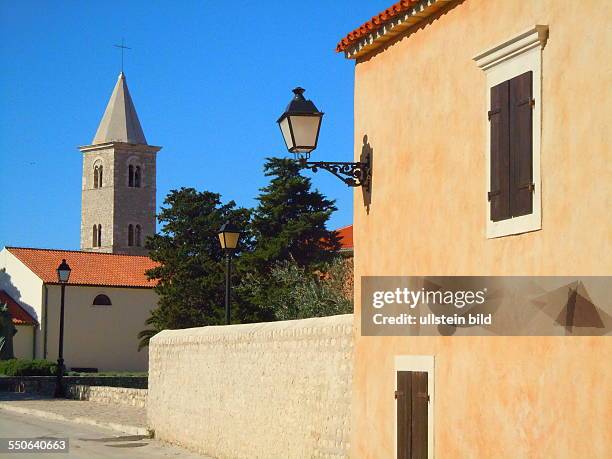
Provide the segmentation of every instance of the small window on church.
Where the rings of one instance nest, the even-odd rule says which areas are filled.
[[[128,167],[128,186],[130,187],[134,187],[134,166],[130,165]]]
[[[128,227],[128,246],[130,246],[130,247],[134,245],[134,226],[131,224],[129,224]]]
[[[136,225],[135,228],[135,243],[137,247],[140,247],[141,245],[141,227],[140,225]]]
[[[94,306],[111,306],[112,304],[111,300],[110,299],[107,295],[103,294],[99,294],[94,298],[93,303]]]
[[[97,225],[93,225],[92,232],[92,247],[98,247],[97,236]]]
[[[141,187],[141,170],[140,166],[136,166],[135,168],[134,177],[134,186],[138,188]]]
[[[97,241],[98,245],[96,246],[101,247],[102,245],[102,226],[103,225],[99,224],[97,226]]]
[[[103,167],[101,164],[97,164],[94,166],[93,175],[93,179],[94,185],[93,183],[94,188],[101,188],[103,183]]]

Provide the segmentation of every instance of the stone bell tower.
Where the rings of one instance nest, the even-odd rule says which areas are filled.
[[[132,100],[128,88],[125,75],[121,72],[91,145],[79,147],[83,155],[81,231],[81,250],[136,255],[146,255],[144,244],[147,237],[153,235],[156,229],[156,154],[162,147],[148,145],[143,132]]]

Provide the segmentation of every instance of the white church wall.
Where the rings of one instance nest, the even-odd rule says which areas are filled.
[[[157,296],[153,289],[73,286],[67,286],[65,296],[64,349],[64,357],[66,368],[79,367],[96,368],[100,371],[148,371],[148,354],[146,348],[139,352],[137,334],[147,327],[144,323],[157,303]],[[48,285],[48,302],[47,359],[57,360],[59,333],[60,286]],[[106,294],[112,302],[112,306],[92,306],[93,300],[99,294]]]
[[[0,253],[0,289],[4,290],[27,311],[30,315],[36,319],[39,324],[37,327],[30,327],[30,332],[24,332],[23,335],[31,335],[31,340],[36,340],[36,358],[42,358],[43,354],[42,339],[43,305],[44,296],[43,283],[41,279],[37,276],[18,259],[5,248]],[[24,351],[31,359],[33,342],[31,342],[28,349],[26,344],[21,342],[21,337],[19,337],[20,347],[23,344]]]
[[[147,408],[150,427],[154,429],[156,438],[185,446],[214,457],[304,458],[309,457],[345,458],[349,456],[349,450],[353,348],[353,314],[321,318],[278,322],[206,327],[163,331],[152,338],[149,350],[150,360]]]
[[[42,312],[42,290],[43,282],[28,268],[19,260],[5,248],[0,253],[0,289],[4,290],[40,323]]]
[[[34,358],[33,351],[35,326],[30,325],[16,325],[17,333],[13,339],[13,346],[14,354],[15,358],[30,359]]]

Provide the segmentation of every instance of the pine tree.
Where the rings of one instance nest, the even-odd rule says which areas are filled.
[[[225,274],[224,255],[221,250],[217,234],[220,227],[228,219],[245,230],[238,251],[247,252],[252,249],[252,239],[248,231],[250,210],[237,207],[233,201],[226,204],[221,203],[220,195],[207,191],[199,192],[192,188],[182,188],[170,192],[166,198],[158,219],[162,227],[161,232],[148,239],[149,256],[161,264],[147,273],[150,279],[157,280],[158,307],[154,309],[146,324],[152,328],[140,332],[141,347],[147,345],[149,339],[157,332],[164,329],[174,329],[219,324],[224,323],[224,296]],[[239,322],[258,320],[257,314],[248,305],[233,298],[232,315]]]
[[[331,260],[336,254],[340,246],[336,234],[326,228],[326,223],[336,208],[333,200],[329,200],[317,190],[312,190],[310,179],[300,174],[300,165],[291,159],[268,158],[264,168],[265,175],[271,178],[269,185],[263,188],[258,198],[259,204],[252,214],[251,229],[256,242],[254,251],[242,255],[240,262],[241,270],[249,272],[250,276],[258,276],[264,285],[272,269],[284,261],[292,261],[301,267],[312,270]],[[275,285],[271,282],[268,288],[250,299],[261,308],[266,308],[275,293]],[[248,287],[241,291],[249,291]]]

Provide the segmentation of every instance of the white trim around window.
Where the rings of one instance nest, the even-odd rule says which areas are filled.
[[[434,372],[435,362],[434,356],[426,355],[399,355],[395,357],[394,368],[394,391],[397,391],[397,372],[402,371],[412,371],[427,372],[429,401],[428,410],[428,452],[427,457],[431,459],[435,457],[434,430],[435,382]],[[394,457],[397,457],[397,402],[393,398],[394,428]]]
[[[486,126],[486,188],[482,194],[486,210],[486,238],[493,238],[539,230],[542,226],[541,181],[541,126],[542,100],[541,94],[542,70],[542,52],[548,37],[548,26],[542,25],[537,25],[514,37],[483,52],[473,58],[477,65],[486,73],[486,93],[487,109],[483,111],[482,119]],[[533,156],[533,180],[535,187],[533,197],[533,210],[531,214],[494,222],[490,219],[490,204],[486,193],[490,190],[490,129],[486,114],[491,104],[490,98],[491,88],[503,82],[529,71],[533,71],[533,96],[535,103],[533,115],[533,144],[532,148]]]

